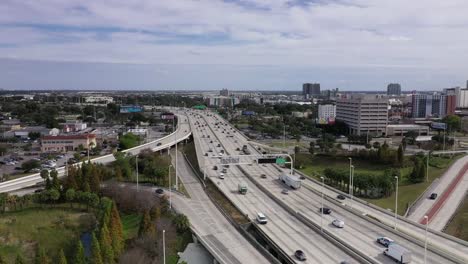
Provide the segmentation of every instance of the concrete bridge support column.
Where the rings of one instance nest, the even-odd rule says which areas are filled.
[[[192,237],[193,243],[198,244],[199,244],[199,241],[197,236],[193,234],[192,233]]]

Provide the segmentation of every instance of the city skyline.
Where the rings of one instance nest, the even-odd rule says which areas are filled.
[[[319,82],[324,89],[359,90],[384,90],[389,82],[401,83],[403,90],[435,90],[456,86],[464,87],[466,78],[468,49],[466,45],[468,19],[463,11],[468,8],[467,1],[424,1],[424,6],[416,1],[370,1],[366,0],[308,1],[233,0],[227,1],[157,1],[141,0],[123,5],[119,2],[65,1],[42,0],[29,2],[3,1],[0,6],[3,15],[0,19],[0,70],[4,73],[0,85],[3,89],[87,89],[196,90],[228,88],[235,90],[299,90],[304,82]],[[432,10],[439,10],[435,16]]]

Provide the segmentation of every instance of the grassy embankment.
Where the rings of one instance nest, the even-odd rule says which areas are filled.
[[[449,224],[444,232],[464,240],[468,242],[468,196],[466,196],[464,200],[456,212],[453,218]]]
[[[407,206],[417,199],[435,179],[441,176],[453,162],[457,160],[460,156],[454,156],[453,158],[437,157],[431,157],[429,164],[429,181],[415,184],[410,183],[407,179],[412,170],[412,167],[400,168],[402,179],[399,184],[398,212],[401,216],[405,213]],[[322,174],[326,167],[349,170],[349,161],[347,157],[341,157],[315,156],[313,157],[309,154],[298,154],[298,158],[304,161],[305,166],[301,171],[318,179],[317,174]],[[355,175],[364,174],[383,175],[385,169],[392,168],[392,165],[381,165],[369,161],[354,159],[353,164],[355,167]],[[395,194],[393,194],[388,197],[377,199],[363,199],[369,202],[386,209],[388,208],[393,209],[395,204]]]

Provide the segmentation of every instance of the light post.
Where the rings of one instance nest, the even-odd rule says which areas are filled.
[[[398,202],[397,204],[398,200],[398,176],[395,176],[396,182],[396,186],[395,203],[394,220],[394,228],[396,231],[397,227],[397,216]]]
[[[321,195],[321,219],[320,224],[321,232],[323,232],[323,210],[324,212],[323,202],[324,194],[323,196],[324,184],[324,177],[320,177],[322,182]]]
[[[176,186],[176,190],[178,190],[178,186],[177,171],[177,159],[178,161],[177,155],[178,157],[177,148],[178,147],[177,140],[177,135],[175,127],[175,116],[173,119],[173,131],[175,139],[175,172]]]
[[[352,159],[351,157],[347,158],[349,159],[349,184],[348,186],[349,190],[349,194],[351,197],[351,192],[352,176]]]
[[[163,263],[166,264],[166,260],[165,247],[165,230],[163,230]]]
[[[139,178],[138,163],[138,155],[139,154],[135,155],[136,163],[136,174],[137,188],[137,192],[139,192]]]
[[[172,195],[171,181],[171,177],[170,170],[171,172],[170,168],[172,167],[172,164],[170,164],[168,168],[168,172],[169,184],[169,206],[171,210],[172,208],[172,197],[171,193]]]
[[[429,220],[427,215],[424,216],[426,226],[425,227],[425,238],[424,255],[424,264],[426,264],[427,250],[427,240],[428,228],[428,224]]]
[[[426,182],[428,182],[428,178],[429,174],[428,175],[429,166],[429,162],[430,152],[429,150],[427,155],[426,162]]]

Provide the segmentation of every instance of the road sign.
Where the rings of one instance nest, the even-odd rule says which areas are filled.
[[[277,157],[279,158],[276,158],[276,164],[285,164],[286,163],[286,159],[281,157]]]
[[[221,158],[221,164],[234,164],[239,163],[239,157],[225,157]]]
[[[276,163],[277,158],[258,158],[257,162],[258,164],[271,163]]]

